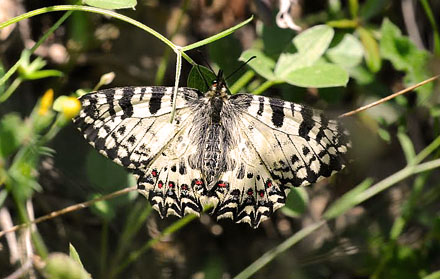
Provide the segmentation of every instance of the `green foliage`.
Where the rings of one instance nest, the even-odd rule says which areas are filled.
[[[293,39],[290,46],[295,47],[297,51],[293,53],[289,51],[281,53],[276,61],[263,53],[265,52],[257,49],[246,50],[240,57],[240,61],[246,61],[254,55],[258,58],[247,63],[253,70],[266,79],[275,83],[280,83],[285,82],[294,85],[304,87],[323,87],[342,86],[347,84],[348,80],[348,75],[346,71],[338,65],[320,60],[323,55],[329,46],[334,34],[334,30],[330,27],[326,25],[318,25],[305,31]]]
[[[187,80],[187,86],[191,88],[195,88],[199,90],[201,92],[205,92],[209,90],[212,83],[216,78],[216,75],[209,69],[203,66],[199,65],[192,67]]]
[[[432,56],[426,51],[418,49],[414,43],[407,37],[402,35],[400,29],[388,19],[384,19],[381,28],[382,37],[380,43],[380,49],[382,57],[388,60],[393,64],[394,68],[400,71],[404,71],[406,73],[405,82],[408,86],[424,80],[430,77],[430,74],[427,67],[428,63]],[[415,89],[420,93],[419,98],[420,102],[426,102],[427,97],[432,93],[433,84],[428,84],[428,85]]]

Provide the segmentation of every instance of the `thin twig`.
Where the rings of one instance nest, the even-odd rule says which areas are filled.
[[[375,106],[381,104],[398,96],[406,93],[415,89],[419,87],[435,80],[439,78],[440,76],[440,75],[436,75],[436,76],[430,78],[426,80],[414,85],[395,93],[388,96],[379,100],[351,111],[343,114],[338,117],[340,118],[353,115],[360,112]]]
[[[29,271],[32,267],[32,259],[29,258],[21,267],[8,276],[3,279],[14,279],[23,278]]]
[[[137,189],[136,187],[130,187],[122,190],[116,191],[107,195],[91,200],[73,205],[72,205],[60,210],[52,212],[46,215],[40,217],[28,223],[24,223],[10,228],[6,230],[0,231],[0,238],[6,234],[6,233],[13,232],[19,229],[26,227],[30,225],[39,223],[59,216],[64,214],[84,208],[88,207],[100,201],[106,200],[128,193]]]

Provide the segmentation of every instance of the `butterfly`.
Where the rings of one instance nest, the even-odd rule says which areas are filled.
[[[80,96],[82,109],[74,122],[87,141],[102,154],[130,171],[137,179],[137,190],[146,197],[162,217],[173,215],[180,217],[190,213],[199,214],[207,206],[212,206],[211,214],[218,219],[229,218],[236,222],[245,222],[255,228],[275,211],[284,205],[290,188],[314,183],[342,169],[346,164],[346,154],[351,146],[347,133],[336,121],[327,119],[321,112],[308,107],[274,98],[247,94],[230,95],[220,71],[210,89],[205,94],[194,88],[179,87],[173,104],[173,87],[152,86],[140,87],[125,87],[106,89]],[[174,104],[175,110],[174,120],[169,122]]]

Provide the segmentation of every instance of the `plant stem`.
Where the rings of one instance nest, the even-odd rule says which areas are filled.
[[[222,32],[210,37],[195,43],[186,46],[182,48],[182,51],[186,51],[197,48],[204,45],[222,38],[234,32],[235,31],[248,23],[253,20],[253,16],[251,16],[251,17],[244,21]]]
[[[179,50],[176,51],[177,56],[176,63],[176,70],[175,81],[173,97],[173,103],[172,110],[170,118],[170,123],[172,123],[175,115],[176,107],[177,104],[176,103],[178,88],[181,72],[182,57],[181,54],[182,52]]]
[[[0,24],[0,29],[17,22],[34,16],[51,12],[62,11],[82,11],[95,13],[104,15],[119,19],[135,26],[149,33],[157,38],[174,50],[178,47],[175,45],[165,37],[158,32],[151,28],[131,18],[115,12],[109,10],[92,7],[88,6],[70,5],[57,5],[55,6],[45,7],[28,12],[13,18],[5,22]],[[182,52],[182,56],[190,63],[195,66],[195,63],[189,56]]]
[[[5,91],[0,97],[0,103],[2,103],[7,100],[18,87],[21,84],[22,80],[20,77],[17,77]],[[20,59],[17,63],[18,66],[19,64]]]
[[[244,279],[248,278],[275,258],[275,257],[284,252],[292,246],[319,228],[327,222],[324,221],[319,221],[312,224],[302,229],[287,239],[279,245],[264,254],[236,276],[235,275],[234,279]]]
[[[253,92],[253,94],[258,95],[262,94],[265,91],[272,86],[278,83],[277,81],[269,80],[266,81],[256,89]]]
[[[433,141],[417,155],[414,159],[414,164],[417,164],[424,160],[424,159],[437,149],[440,145],[440,136],[439,136]]]
[[[229,89],[232,94],[235,94],[242,88],[255,76],[255,72],[252,70],[248,70],[232,85]]]
[[[72,14],[72,11],[67,11],[61,18],[56,21],[54,25],[50,27],[48,31],[39,39],[29,51],[32,54],[58,27]],[[0,78],[0,86],[3,85],[18,68],[19,67],[21,62],[21,57],[5,74],[5,75]],[[0,25],[0,30],[8,25],[3,25],[9,22],[8,21],[1,24]]]
[[[427,0],[420,0],[420,1],[428,19],[430,23],[434,34],[433,33],[434,41],[434,53],[438,55],[440,55],[440,36],[436,21],[432,11]]]

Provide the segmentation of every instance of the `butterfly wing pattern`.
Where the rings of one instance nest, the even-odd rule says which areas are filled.
[[[205,95],[193,88],[179,88],[176,100],[176,111],[174,119],[170,124],[170,115],[173,109],[173,88],[156,86],[144,87],[126,87],[102,90],[84,95],[80,99],[83,108],[74,122],[87,141],[102,154],[128,169],[138,179],[138,191],[146,197],[162,217],[173,215],[181,217],[189,213],[199,214],[208,205],[213,207],[211,214],[219,218],[230,218],[237,222],[246,222],[255,228],[276,210],[284,205],[290,188],[311,184],[340,170],[345,166],[345,156],[351,144],[347,137],[347,133],[335,120],[327,120],[320,111],[278,99],[246,94],[229,95],[224,84],[215,84]]]

